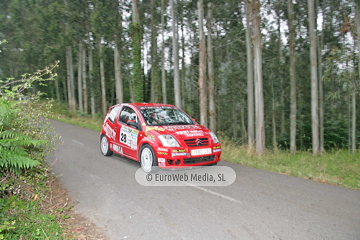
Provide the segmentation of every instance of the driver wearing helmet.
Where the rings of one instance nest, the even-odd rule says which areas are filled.
[[[137,121],[137,117],[135,113],[131,113],[127,122],[127,123],[132,122],[136,123]]]
[[[157,114],[157,118],[159,123],[163,123],[166,122],[167,118],[168,120],[167,112],[165,110],[161,111],[161,112]]]

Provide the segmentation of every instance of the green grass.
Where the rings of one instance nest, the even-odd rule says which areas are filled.
[[[50,191],[48,187],[49,175],[47,174],[48,170],[40,165],[27,171],[20,176],[12,174],[5,176],[1,174],[0,195],[0,239],[67,239],[68,233],[66,222],[61,218],[63,214],[54,211],[51,203],[49,203],[49,195]]]
[[[0,239],[23,239],[64,239],[63,230],[58,223],[55,215],[43,213],[40,206],[36,201],[26,201],[20,200],[15,196],[12,197],[0,199],[0,215],[2,222],[0,226]]]
[[[221,141],[222,145],[222,159],[231,162],[241,164],[247,166],[274,172],[308,179],[320,182],[344,187],[357,190],[360,190],[360,152],[352,153],[342,149],[329,151],[318,156],[313,156],[311,152],[300,151],[295,154],[283,151],[267,151],[264,155],[260,156],[250,152],[248,150],[245,146],[240,146],[229,140],[223,140]]]
[[[70,124],[78,126],[100,132],[101,130],[104,116],[97,115],[93,118],[89,115],[87,115],[83,113],[78,113],[72,114],[66,109],[66,105],[59,103],[54,103],[52,109],[52,114],[49,118],[56,120]]]
[[[60,121],[66,123],[78,126],[100,132],[102,128],[102,122],[100,122],[97,124],[90,122],[92,120],[77,117],[75,118],[67,119],[62,117],[56,116],[58,117],[52,117],[52,119]]]
[[[289,153],[289,151],[267,151],[264,155],[259,156],[254,153],[249,152],[246,146],[239,145],[232,141],[225,138],[221,138],[222,150],[222,158],[223,160],[273,172],[294,176],[324,183],[340,186],[351,189],[360,190],[360,152],[350,153],[346,150],[342,149],[332,150],[318,156],[313,156],[311,152],[299,151],[294,155]],[[80,116],[82,115],[72,116],[65,110],[66,106],[58,106],[54,111],[57,120],[87,128],[99,131],[101,130],[103,118],[99,117],[95,119],[87,116]]]

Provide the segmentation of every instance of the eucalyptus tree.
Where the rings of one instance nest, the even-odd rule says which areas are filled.
[[[84,112],[83,105],[83,98],[82,89],[83,73],[83,63],[82,65],[83,59],[83,44],[81,43],[79,43],[78,60],[78,107],[80,112]]]
[[[252,8],[252,33],[254,57],[254,72],[255,94],[255,120],[256,126],[255,130],[256,140],[256,153],[260,155],[264,154],[265,146],[265,136],[264,113],[264,100],[263,93],[262,58],[262,38],[260,28],[261,21],[260,18],[260,0],[252,0],[251,4]]]
[[[207,93],[206,72],[206,55],[205,36],[203,26],[204,14],[204,10],[203,1],[199,0],[197,4],[198,8],[199,20],[199,85],[200,97],[199,95],[200,101],[199,103],[200,107],[200,124],[206,126],[207,126]]]
[[[70,112],[74,114],[76,111],[75,90],[74,76],[73,61],[73,42],[74,28],[72,28],[71,22],[72,16],[72,12],[71,2],[69,3],[68,1],[64,0],[65,10],[65,16],[67,16],[67,20],[65,23],[65,35],[64,39],[66,43],[66,61],[67,83],[67,92],[69,108]]]
[[[319,150],[320,152],[324,152],[324,110],[324,93],[323,80],[322,82],[323,76],[323,75],[322,53],[324,49],[324,35],[322,31],[325,25],[325,21],[323,19],[322,24],[322,25],[316,27],[319,28],[320,26],[321,30],[318,32],[317,41],[317,48],[318,66],[318,70],[319,92]],[[323,14],[323,4],[320,4],[319,0],[316,0],[316,4],[318,11],[318,15]]]
[[[163,103],[167,103],[167,98],[166,83],[165,64],[165,8],[166,10],[165,4],[165,0],[161,0],[161,14],[160,12],[161,18],[161,61],[161,73],[162,93],[162,99]]]
[[[91,15],[91,33],[92,31],[91,41],[97,42],[97,47],[99,59],[100,84],[101,88],[101,105],[102,113],[106,115],[108,101],[111,102],[115,99],[120,102],[121,98],[121,81],[119,43],[119,34],[121,34],[121,23],[118,1],[105,1],[96,0],[92,1],[93,7]],[[114,77],[110,77],[110,66],[104,63],[108,61],[107,50],[112,50],[114,69]],[[113,88],[113,82],[109,79],[112,79],[115,78],[115,88]],[[93,82],[93,88],[96,88],[97,83]],[[115,92],[116,96],[113,96]]]
[[[311,79],[311,108],[312,130],[312,149],[313,155],[319,154],[319,135],[318,102],[318,90],[317,67],[317,63],[316,40],[315,16],[314,0],[308,0],[308,18],[309,24],[310,46],[310,57]]]
[[[171,11],[172,21],[172,41],[173,57],[174,77],[174,89],[175,105],[180,108],[181,108],[181,93],[180,82],[179,69],[178,48],[179,43],[178,42],[178,29],[177,16],[175,12],[175,9],[177,4],[174,2],[176,0],[170,0]]]
[[[158,31],[157,29],[158,21],[158,17],[159,15],[157,9],[158,1],[152,0],[151,1],[150,9],[151,18],[150,22],[151,26],[151,45],[150,49],[151,55],[151,102],[160,102],[161,100],[161,85],[159,73],[159,60],[157,52],[158,49],[157,44]]]
[[[289,62],[290,84],[290,152],[295,155],[296,151],[296,122],[297,108],[296,110],[297,103],[296,98],[297,100],[296,85],[296,69],[295,42],[295,36],[294,17],[293,0],[288,0],[288,19],[289,37],[288,41],[289,47]]]
[[[123,16],[125,11],[124,9],[124,2],[117,0],[113,0],[107,3],[106,10],[109,14],[107,16],[107,20],[109,27],[108,31],[105,35],[106,39],[110,42],[113,50],[114,58],[114,63],[115,85],[115,93],[116,97],[115,102],[118,103],[122,103],[124,100],[124,92],[122,70],[121,71],[122,62],[122,58],[120,53],[123,49],[123,37],[124,33],[123,28]]]
[[[277,47],[278,57],[279,68],[278,72],[279,72],[277,75],[280,80],[280,85],[282,86],[280,89],[280,106],[281,110],[280,123],[280,131],[281,135],[284,135],[286,130],[285,129],[286,120],[285,119],[285,96],[284,77],[285,74],[283,74],[285,67],[285,61],[283,51],[282,37],[281,20],[284,10],[285,12],[286,6],[283,1],[279,1],[276,5],[275,11],[277,20],[276,22],[277,24],[277,33],[278,43]],[[274,132],[275,144],[277,144],[276,141],[276,129]],[[274,117],[275,119],[275,115],[274,113]],[[272,112],[275,112],[275,108],[274,111]],[[274,98],[275,100],[275,95]]]
[[[356,7],[355,25],[356,27],[357,44],[358,52],[358,70],[357,81],[359,85],[359,86],[356,86],[355,80],[353,84],[352,99],[352,110],[353,108],[352,114],[353,112],[352,119],[352,144],[351,148],[354,153],[356,150],[356,119],[357,121],[356,114],[356,96],[357,94],[356,87],[360,89],[360,8],[360,4],[357,4]]]
[[[252,18],[252,12],[250,0],[245,2],[246,20],[246,45],[247,67],[247,102],[248,108],[247,106],[248,112],[248,145],[250,151],[254,148],[255,133],[254,122],[254,83],[253,74],[254,76],[253,67],[253,56],[251,36],[252,36],[251,30]]]
[[[208,2],[207,28],[208,32],[207,41],[207,50],[208,56],[207,60],[208,66],[208,70],[209,88],[208,86],[209,92],[209,127],[211,131],[215,132],[216,130],[216,118],[215,99],[214,78],[214,64],[213,55],[212,34],[212,23],[213,13],[212,15],[213,8],[213,4]]]
[[[133,73],[130,88],[131,86],[131,102],[142,102],[144,99],[144,91],[142,75],[141,58],[141,41],[142,37],[141,30],[141,25],[139,11],[139,0],[132,0],[132,20],[131,25],[132,51],[132,73]]]

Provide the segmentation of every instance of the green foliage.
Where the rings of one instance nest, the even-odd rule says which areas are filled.
[[[13,197],[0,199],[0,217],[1,221],[0,230],[0,239],[63,239],[63,231],[56,221],[56,216],[42,213],[40,206],[36,202],[30,201],[25,202],[14,195]]]
[[[150,97],[150,80],[158,79],[157,62],[150,61],[161,55],[162,34],[160,26],[160,1],[142,1],[139,11],[140,24],[132,23],[132,1],[103,1],[99,0],[87,1],[34,1],[4,0],[0,3],[0,43],[5,36],[9,43],[0,45],[0,77],[12,77],[19,78],[19,74],[29,68],[37,68],[57,59],[61,59],[63,63],[58,72],[60,77],[58,82],[50,87],[40,89],[62,102],[67,102],[67,76],[64,47],[71,45],[74,50],[73,59],[74,67],[79,63],[76,45],[81,42],[86,45],[86,52],[93,51],[92,72],[86,72],[88,96],[91,91],[95,102],[95,111],[100,112],[101,95],[99,65],[98,42],[102,41],[104,48],[102,59],[105,66],[105,82],[108,105],[115,104],[113,45],[117,44],[121,57],[121,74],[123,81],[124,101],[148,101]],[[215,7],[213,15],[213,42],[215,77],[215,88],[218,129],[235,139],[246,138],[247,130],[247,84],[245,26],[244,1],[212,1]],[[324,107],[325,114],[332,112],[333,116],[340,115],[342,119],[347,116],[348,94],[355,89],[359,92],[357,68],[359,64],[353,44],[357,37],[353,27],[356,5],[355,1],[319,1],[316,8],[322,19],[318,32],[322,63],[325,102]],[[285,147],[289,142],[288,138],[290,105],[288,27],[288,18],[287,1],[262,1],[261,30],[263,34],[263,81],[265,108],[265,127],[267,145],[272,145],[272,114],[275,110],[276,133],[279,141]],[[180,50],[179,57],[185,61],[186,66],[181,66],[182,98],[184,109],[195,118],[199,119],[199,101],[197,84],[199,67],[198,51],[199,43],[196,1],[178,1],[175,11],[178,17]],[[300,16],[307,15],[307,1],[297,1],[294,4],[295,46],[297,93],[297,149],[307,149],[311,147],[309,140],[311,123],[309,42],[308,35],[308,19]],[[167,103],[174,103],[171,31],[169,24],[165,24],[164,35]],[[343,140],[350,134],[342,129],[344,125],[342,121],[334,139],[331,130],[337,120],[328,115],[329,123],[324,132],[329,137],[328,146],[346,146]],[[165,1],[165,10],[162,14],[167,22],[172,19],[169,15],[169,3]],[[149,51],[151,35],[151,41],[155,40],[157,51]],[[162,92],[155,86],[155,96],[162,100]],[[204,1],[204,13],[207,13],[209,1]],[[154,75],[150,76],[149,68],[154,69]],[[76,66],[74,72],[75,78],[77,74]],[[360,115],[357,110],[357,120]],[[155,16],[154,22],[150,19]]]
[[[324,148],[325,150],[347,148],[349,144],[349,140],[348,136],[349,128],[348,124],[349,122],[348,117],[344,116],[327,113],[324,122]],[[311,149],[312,142],[311,139],[312,136],[311,123],[305,122],[307,123],[302,124],[302,127],[297,129],[297,135],[302,137],[300,143],[300,138],[297,139],[297,145],[302,147],[298,150],[304,150]],[[289,149],[289,145],[290,137],[289,132],[285,133],[277,138],[280,149]],[[358,133],[357,137],[359,140],[360,136]],[[357,144],[360,146],[360,143]]]
[[[34,82],[39,82],[43,84],[43,82],[53,79],[56,75],[51,72],[57,64],[53,66],[36,71],[34,74],[24,74],[22,79],[18,80],[9,79],[1,82],[0,91],[2,90],[0,101],[0,166],[3,172],[9,171],[18,173],[19,175],[22,169],[28,169],[37,165],[47,151],[53,148],[51,139],[56,136],[52,133],[44,116],[50,105],[46,105],[42,108],[33,109],[42,94],[24,96],[22,92],[27,89],[32,87]]]
[[[20,173],[20,169],[25,169],[30,168],[36,166],[39,162],[28,157],[28,153],[31,148],[38,147],[45,143],[44,141],[38,140],[34,140],[27,136],[17,131],[11,130],[12,124],[15,120],[15,116],[14,111],[9,108],[5,104],[0,101],[0,168]]]
[[[51,109],[52,101],[42,102],[40,100],[42,93],[32,94],[23,94],[36,83],[44,84],[45,81],[51,80],[57,75],[52,73],[56,65],[36,71],[34,74],[24,74],[20,80],[8,79],[0,83],[0,195],[0,239],[63,239],[63,230],[57,222],[56,216],[44,212],[39,200],[44,199],[48,179],[47,174],[48,170],[42,167],[42,162],[45,156],[55,148],[58,137],[51,126],[47,117]]]
[[[351,91],[352,87],[356,87],[355,83],[355,76],[352,65],[353,56],[349,49],[343,48],[333,47],[329,53],[325,60],[326,67],[324,73],[323,80],[325,83],[334,82],[338,84],[337,91],[333,91],[329,92],[329,98],[334,98],[339,100],[341,92],[346,92]]]

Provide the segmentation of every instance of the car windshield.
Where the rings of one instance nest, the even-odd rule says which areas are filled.
[[[140,110],[145,120],[147,125],[151,126],[170,125],[185,125],[194,124],[193,120],[186,115],[185,113],[178,109],[171,107],[161,106],[163,107],[140,107]]]

